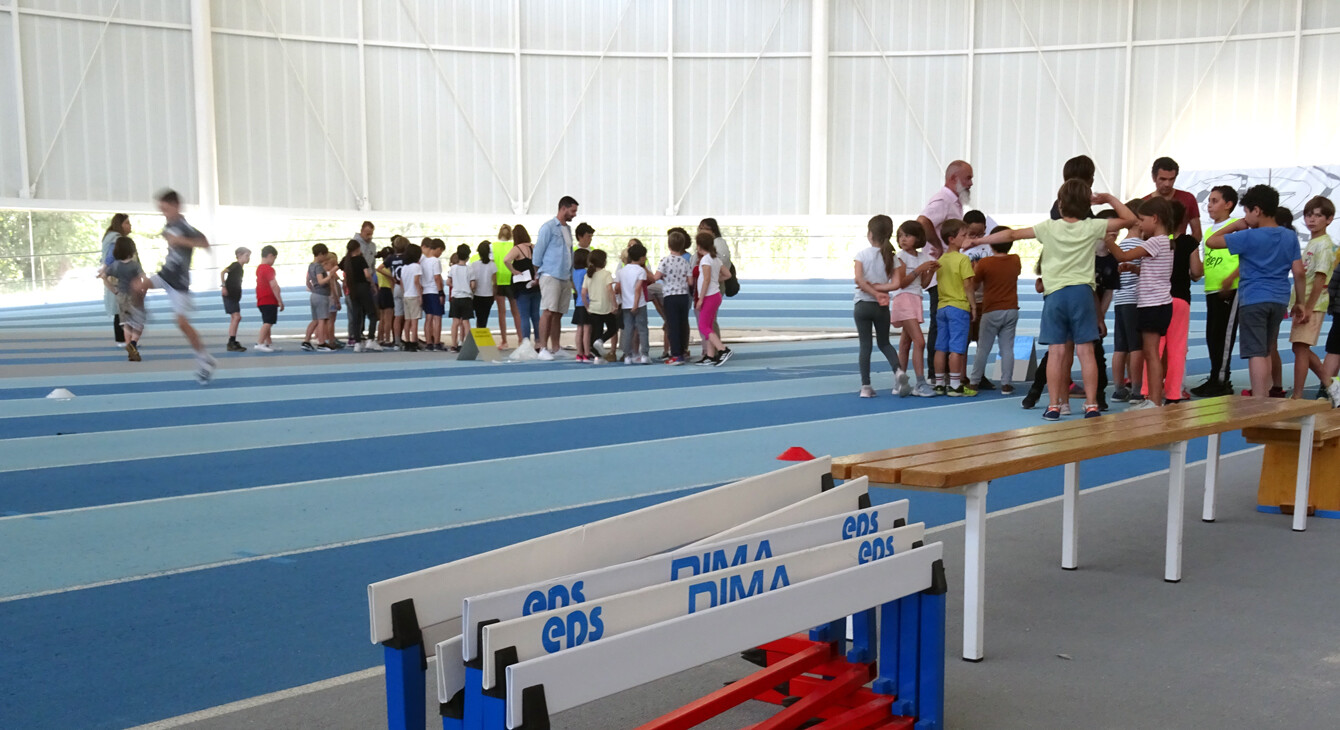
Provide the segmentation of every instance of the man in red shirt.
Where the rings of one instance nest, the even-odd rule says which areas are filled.
[[[1173,238],[1185,234],[1189,225],[1193,237],[1198,241],[1202,240],[1202,232],[1198,202],[1191,192],[1175,189],[1175,183],[1180,171],[1178,163],[1170,157],[1159,157],[1153,163],[1151,173],[1156,188],[1155,192],[1144,197],[1148,199],[1157,195],[1171,202],[1175,200],[1181,203],[1185,211],[1182,218],[1178,223],[1176,233],[1170,232]]]
[[[271,333],[272,327],[277,321],[277,313],[284,308],[280,288],[275,279],[275,272],[273,265],[277,256],[277,250],[272,246],[267,245],[262,250],[262,264],[256,268],[256,302],[262,316],[262,323],[254,350],[267,353],[279,350],[272,344]]]

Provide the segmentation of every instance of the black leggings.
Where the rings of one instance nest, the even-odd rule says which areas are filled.
[[[929,320],[928,329],[925,341],[925,368],[927,377],[933,381],[936,376],[934,365],[934,353],[938,334],[937,319],[939,296],[938,298],[938,284],[925,290],[929,293]]]
[[[119,314],[116,314],[113,319],[113,324],[115,336],[115,342],[120,343],[124,343],[125,341],[124,333],[120,319]]]
[[[672,357],[687,357],[689,344],[689,323],[690,299],[689,294],[665,295],[663,304],[668,332],[669,347]]]
[[[587,317],[590,328],[590,343],[607,339],[612,336],[617,332],[615,325],[618,315],[614,313],[602,314],[593,314],[588,312]]]
[[[887,305],[882,306],[875,302],[859,301],[854,306],[854,317],[859,336],[860,348],[859,362],[862,386],[867,386],[871,384],[870,372],[873,344],[872,340],[877,340],[879,349],[895,372],[900,369],[897,351],[890,343],[890,313]]]
[[[473,297],[473,309],[476,320],[476,327],[480,328],[484,328],[488,327],[489,320],[494,301],[493,296],[476,296]]]
[[[375,312],[372,295],[367,285],[354,285],[349,287],[348,299],[349,309],[347,316],[348,339],[352,342],[360,342],[364,340],[363,334],[365,320],[370,314]]]

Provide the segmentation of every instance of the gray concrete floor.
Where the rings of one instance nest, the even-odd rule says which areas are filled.
[[[1200,489],[1188,490],[1183,582],[1171,585],[1162,581],[1167,478],[1155,477],[1084,495],[1081,501],[1080,570],[1069,572],[1059,569],[1060,504],[1055,502],[993,517],[988,522],[986,661],[976,664],[960,661],[962,530],[959,526],[935,533],[945,544],[951,589],[947,678],[947,725],[953,729],[1120,728],[1290,728],[1304,730],[1340,727],[1340,573],[1334,563],[1340,551],[1340,523],[1314,518],[1305,533],[1292,533],[1286,518],[1254,512],[1259,451],[1227,460],[1217,523],[1199,521]],[[197,730],[244,728],[384,728],[382,679],[374,677],[182,725]],[[633,727],[751,672],[751,665],[730,658],[555,716],[554,728],[603,729]],[[774,708],[752,702],[702,728],[737,728],[765,718]],[[437,726],[436,705],[430,697],[429,727]],[[1188,483],[1198,486],[1202,470],[1193,467]]]

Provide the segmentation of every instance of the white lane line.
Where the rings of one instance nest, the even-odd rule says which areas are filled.
[[[218,706],[136,727],[130,730],[167,730],[271,704],[292,698],[315,693],[384,675],[384,666],[376,666],[367,669],[300,686]],[[1099,492],[1167,474],[1168,468],[1081,490],[1085,494]],[[1062,495],[988,513],[988,519],[1017,513],[1061,501]],[[927,535],[963,526],[963,520],[926,529]],[[1226,460],[1262,450],[1260,446],[1222,455],[1221,459]],[[1187,464],[1188,468],[1205,464],[1205,459]],[[436,661],[436,656],[430,656],[429,661]]]
[[[706,482],[629,496],[621,496],[568,506],[556,507],[447,525],[399,532],[261,555],[250,556],[169,570],[159,571],[55,589],[8,596],[0,596],[0,603],[4,603],[157,578],[322,551],[474,526],[518,518],[530,517],[573,509],[578,509],[684,491],[710,486],[716,482]]]

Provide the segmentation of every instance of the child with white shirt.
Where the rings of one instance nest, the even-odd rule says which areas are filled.
[[[405,351],[414,352],[419,350],[418,337],[418,322],[422,312],[422,286],[421,282],[422,268],[420,264],[422,249],[417,245],[411,244],[406,247],[404,254],[404,262],[399,270],[398,276],[403,292],[404,311],[402,340]]]
[[[898,268],[901,272],[902,288],[890,293],[890,321],[900,329],[899,360],[906,368],[910,354],[917,383],[911,394],[920,397],[934,397],[934,388],[925,379],[924,357],[925,343],[921,325],[923,318],[922,292],[929,284],[939,264],[923,249],[926,243],[925,229],[916,221],[909,220],[901,224],[897,230]]]
[[[443,351],[441,337],[442,317],[445,313],[445,300],[443,287],[442,264],[440,258],[446,245],[439,239],[425,239],[422,249],[422,256],[420,260],[422,291],[421,300],[424,317],[423,350]]]
[[[627,250],[628,262],[617,273],[616,292],[623,312],[624,350],[624,363],[629,364],[650,364],[648,336],[647,305],[643,284],[648,279],[645,265],[647,252],[644,244],[634,241]]]
[[[473,307],[476,290],[476,282],[470,273],[468,262],[470,255],[470,247],[465,244],[459,244],[449,270],[447,285],[450,291],[450,316],[452,320],[452,352],[461,352],[461,345],[469,335],[470,321],[474,315]]]
[[[475,282],[473,308],[477,328],[488,328],[490,314],[493,306],[496,286],[497,265],[492,259],[491,244],[487,241],[481,241],[477,248],[479,259],[470,263],[470,279]],[[505,318],[500,307],[500,317],[504,326],[503,333],[505,336]]]

